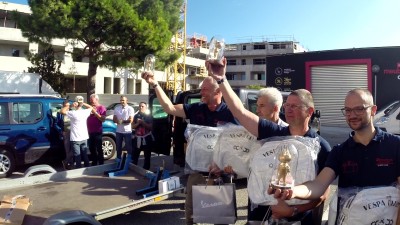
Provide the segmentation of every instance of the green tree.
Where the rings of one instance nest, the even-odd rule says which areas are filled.
[[[22,31],[23,36],[34,42],[43,43],[50,43],[53,38],[64,38],[75,42],[79,48],[72,52],[74,57],[87,57],[89,60],[87,92],[88,96],[95,92],[96,72],[98,67],[104,67],[114,70],[118,68],[131,68],[135,71],[140,68],[146,55],[151,53],[157,56],[157,68],[162,68],[176,60],[180,56],[168,50],[172,37],[181,27],[180,10],[184,0],[75,0],[27,0],[33,14],[16,17],[18,24]]]
[[[247,85],[246,88],[250,89],[254,89],[259,90],[265,87],[262,86],[257,84],[258,85]]]
[[[60,70],[62,60],[58,59],[55,55],[54,49],[48,44],[40,53],[35,53],[27,52],[27,58],[33,65],[33,67],[28,67],[28,72],[32,73],[36,73],[40,75],[42,80],[46,81],[54,90],[63,96],[65,96],[66,92],[66,88],[65,84],[66,80],[65,76]],[[42,83],[40,81],[39,92],[41,94]]]

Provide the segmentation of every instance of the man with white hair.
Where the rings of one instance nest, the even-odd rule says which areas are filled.
[[[90,97],[90,102],[94,110],[90,115],[87,120],[87,124],[89,136],[88,144],[92,160],[92,166],[104,164],[104,156],[102,148],[102,133],[103,131],[102,124],[105,120],[106,114],[106,107],[105,107],[99,103],[99,96],[96,94],[91,94]]]
[[[265,119],[266,119],[275,123],[282,126],[288,126],[288,124],[282,120],[280,119],[279,115],[283,102],[283,98],[281,92],[277,89],[273,87],[266,87],[268,88],[263,88],[259,90],[257,101],[257,108],[256,112],[259,117]]]

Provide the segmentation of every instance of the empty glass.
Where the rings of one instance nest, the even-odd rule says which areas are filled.
[[[155,65],[155,56],[151,54],[149,54],[145,57],[144,64],[144,72],[150,72],[154,73]]]
[[[225,42],[223,38],[218,36],[215,36],[211,39],[209,47],[209,52],[206,59],[210,61],[210,63],[218,64],[222,64],[221,60],[222,60],[224,52],[225,46]]]

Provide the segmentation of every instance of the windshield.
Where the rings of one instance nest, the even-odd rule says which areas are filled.
[[[383,109],[378,112],[378,113],[383,111],[384,115],[387,116],[388,116],[394,113],[400,106],[400,101],[396,101],[392,103],[382,108]]]

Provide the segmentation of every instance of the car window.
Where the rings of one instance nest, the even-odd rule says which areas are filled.
[[[201,101],[201,98],[197,97],[194,97],[188,96],[188,104],[197,103]]]
[[[42,109],[42,104],[40,103],[13,103],[13,108],[12,115],[13,113],[13,118],[17,123],[22,124],[31,123],[35,123],[41,119],[43,114]]]
[[[161,105],[158,99],[156,97],[153,102],[152,109],[152,115],[154,119],[166,118],[168,115],[164,110]]]
[[[9,119],[8,108],[8,104],[6,103],[0,103],[0,124],[9,124]]]
[[[60,102],[51,102],[50,105],[51,114],[53,118],[57,118],[57,112],[59,112],[62,107],[62,103]]]
[[[257,107],[257,94],[253,93],[249,93],[247,97],[248,101],[248,110],[255,114],[258,114],[256,113]]]
[[[396,102],[392,104],[387,107],[384,111],[385,116],[388,116],[394,113],[400,106],[400,102]]]

